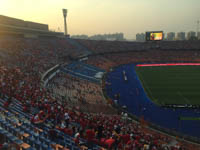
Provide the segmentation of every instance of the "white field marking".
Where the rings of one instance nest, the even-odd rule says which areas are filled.
[[[143,79],[142,75],[139,73],[140,74],[140,78],[137,79],[141,80],[141,82],[143,85],[143,89],[145,90],[144,86],[145,88],[146,86],[146,90],[149,91],[145,93],[149,93],[151,95],[152,99],[153,99],[157,102],[158,102],[157,99],[154,98],[151,92],[151,91]]]

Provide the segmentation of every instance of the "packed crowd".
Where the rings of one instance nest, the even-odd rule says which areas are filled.
[[[102,53],[119,52],[134,51],[149,50],[153,50],[157,49],[164,50],[199,50],[200,46],[200,42],[198,41],[168,41],[150,42],[140,42],[116,41],[105,41],[87,40],[78,39],[77,41],[90,49],[95,53]]]
[[[66,43],[64,47],[60,47],[59,43],[65,41],[43,40],[19,39],[12,39],[4,40],[0,39],[1,59],[1,64],[0,68],[1,74],[1,79],[0,84],[1,88],[1,92],[6,95],[13,97],[21,101],[25,101],[29,100],[36,101],[44,98],[48,95],[45,89],[41,88],[40,83],[41,76],[46,70],[55,65],[63,62],[63,58],[59,57],[62,56],[69,55],[72,49],[72,46]],[[67,59],[64,60],[67,61]]]
[[[117,65],[118,62],[110,60],[102,56],[96,55],[98,56],[94,56],[88,57],[90,58],[86,60],[85,63],[98,67],[103,69],[107,71],[112,67],[114,66],[118,66]]]
[[[6,95],[10,98],[4,105],[5,108],[9,108],[9,106],[12,102],[12,97],[20,101],[23,105],[23,111],[27,113],[32,113],[33,108],[35,113],[30,121],[38,127],[49,126],[51,129],[49,134],[53,141],[58,138],[63,138],[56,135],[55,129],[57,129],[64,133],[74,137],[75,142],[80,147],[85,144],[87,147],[92,148],[96,144],[109,149],[142,150],[142,149],[151,150],[163,150],[171,148],[171,150],[177,150],[184,149],[185,146],[179,145],[170,145],[172,139],[167,136],[162,135],[143,127],[129,118],[126,113],[122,114],[111,115],[84,113],[75,107],[71,108],[68,105],[69,101],[64,101],[52,95],[52,91],[63,96],[67,96],[67,99],[91,103],[102,103],[106,102],[102,99],[100,86],[68,75],[60,74],[54,79],[51,82],[49,89],[43,88],[40,84],[41,74],[55,65],[68,61],[68,57],[76,48],[71,45],[64,40],[60,39],[0,39],[0,91],[2,95]],[[108,69],[110,66],[128,62],[128,61],[136,59],[136,60],[148,58],[149,53],[144,52],[139,55],[121,54],[116,56],[107,55],[107,59],[101,57],[101,59],[106,60],[104,64],[99,65],[107,68]],[[127,44],[125,43],[118,44],[123,49],[127,49]],[[152,58],[157,56],[161,59],[160,53],[156,54],[152,52]],[[184,55],[190,57],[193,52]],[[79,139],[82,138],[86,140],[86,143]],[[132,49],[132,44],[130,43],[130,49]],[[94,64],[94,59],[90,62]],[[124,59],[120,57],[124,55]],[[118,61],[113,61],[118,58]],[[98,67],[98,60],[96,64]]]
[[[108,69],[122,64],[135,63],[149,63],[176,62],[200,62],[200,52],[195,50],[186,51],[182,50],[177,50],[179,51],[174,52],[174,50],[164,50],[166,51],[160,50],[152,50],[150,51],[134,51],[130,52],[122,53],[104,54],[106,55],[101,56],[97,55],[98,56],[93,56],[89,59],[86,62],[86,63],[103,68],[103,69],[108,70]],[[102,60],[102,57],[106,61],[101,61],[100,64],[98,60]]]
[[[90,49],[95,53],[113,52],[126,51],[140,50],[144,48],[144,45],[138,42],[128,42],[112,41],[104,41],[88,40],[82,40],[78,39],[77,41],[85,46],[89,49]]]

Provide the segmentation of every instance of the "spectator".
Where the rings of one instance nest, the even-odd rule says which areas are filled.
[[[88,144],[88,148],[92,149],[94,144],[93,141],[94,143],[95,134],[94,129],[90,127],[90,129],[89,127],[86,131],[86,137]]]

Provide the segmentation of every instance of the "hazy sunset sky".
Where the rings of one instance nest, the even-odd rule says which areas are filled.
[[[135,34],[137,33],[154,30],[163,30],[164,32],[168,32],[172,31],[175,32],[197,30],[197,20],[200,20],[200,0],[0,0],[0,15],[4,15],[30,21],[42,23],[49,24],[50,29],[58,30],[59,27],[63,32],[63,21],[62,8],[68,9],[68,14],[67,18],[68,24],[68,31],[70,35],[79,34],[89,34],[87,35],[110,33],[123,32],[126,38],[131,39],[135,39]]]

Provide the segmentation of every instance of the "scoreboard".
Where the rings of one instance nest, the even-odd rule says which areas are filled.
[[[146,41],[159,41],[163,40],[164,35],[163,37],[163,31],[152,31],[150,32],[146,32]]]

